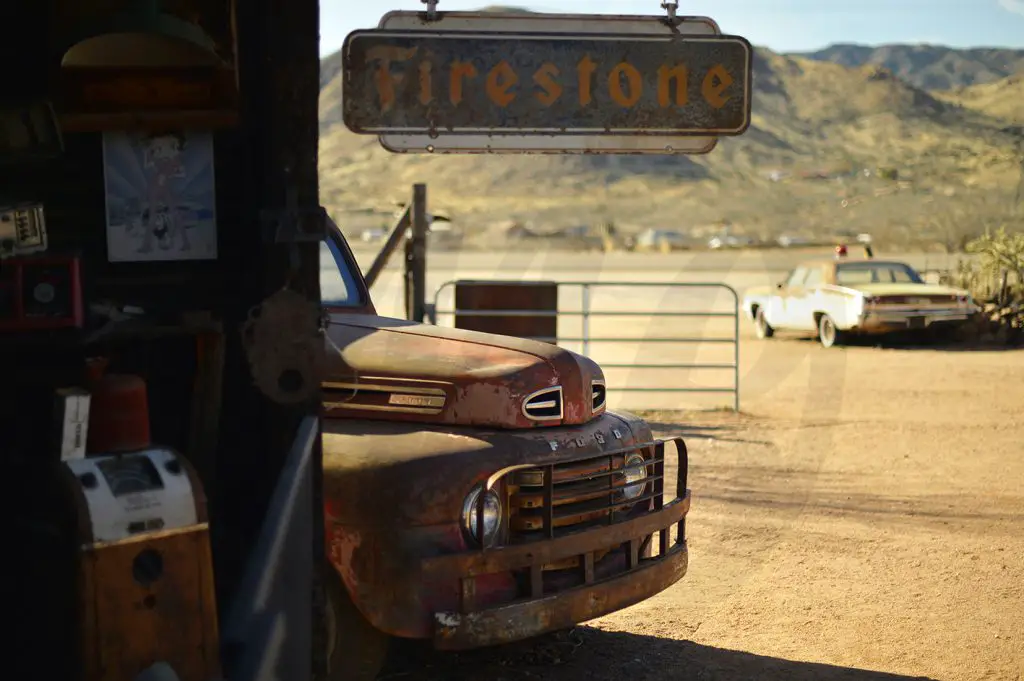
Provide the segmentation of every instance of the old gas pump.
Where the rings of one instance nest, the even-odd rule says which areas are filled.
[[[59,465],[51,494],[64,505],[63,532],[74,558],[74,602],[64,610],[77,661],[73,666],[83,681],[132,681],[154,665],[164,664],[182,681],[206,681],[220,676],[217,613],[205,494],[198,475],[186,457],[197,453],[176,451],[151,437],[146,382],[138,375],[105,372],[106,361],[90,363],[86,380],[58,394]],[[108,4],[57,0],[47,14],[54,71],[54,96],[62,133],[176,137],[184,128],[206,131],[233,125],[237,118],[238,83],[234,67],[234,2],[190,3],[169,9],[157,1]],[[117,308],[128,307],[131,296],[119,278],[110,239],[140,228],[126,217],[131,199],[147,201],[146,235],[158,235],[157,247],[166,250],[167,222],[156,218],[183,213],[187,200],[171,191],[148,191],[186,172],[176,165],[159,180],[144,172],[143,185],[125,193],[106,191],[108,264],[84,259],[81,268],[103,269],[112,281],[105,293]],[[64,262],[45,262],[36,258],[7,265],[10,310],[0,315],[0,328],[22,328],[28,304],[40,306],[27,292],[44,264],[54,270]],[[60,317],[68,326],[87,327],[103,301],[84,297],[77,286],[68,286],[71,312]],[[177,319],[189,311],[165,302],[153,305],[147,324],[188,327]],[[79,277],[77,259],[56,274],[47,271],[57,284]],[[120,342],[137,348],[149,340],[144,334],[134,339],[128,330]],[[13,232],[21,241],[29,244],[31,221],[20,220],[28,226]],[[18,205],[18,216],[34,214]],[[156,163],[144,154],[142,165]],[[181,244],[188,242],[181,226]],[[180,410],[193,408],[182,400]]]
[[[216,607],[205,498],[195,469],[178,452],[150,443],[145,382],[135,375],[99,375],[103,363],[95,363],[90,381],[88,451],[85,456],[64,461],[63,482],[76,516],[77,580],[76,618],[82,669],[86,680],[130,681],[155,663],[166,662],[182,680],[215,678],[219,671]]]
[[[203,496],[191,466],[172,450],[156,447],[136,452],[84,458],[66,463],[68,489],[75,499],[79,517],[78,609],[83,667],[87,679],[131,680],[154,663],[166,661],[182,679],[213,679],[217,669],[217,628],[210,551]]]

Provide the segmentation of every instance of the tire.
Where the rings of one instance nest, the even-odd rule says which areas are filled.
[[[844,335],[836,326],[834,321],[828,314],[822,314],[818,321],[818,338],[821,344],[825,348],[830,348],[843,343],[844,339]]]
[[[386,663],[391,642],[390,637],[372,626],[355,607],[340,577],[332,566],[328,565],[325,570],[324,585],[326,600],[326,656],[328,669],[325,681],[373,681]]]
[[[755,331],[757,339],[768,339],[773,337],[775,333],[774,328],[767,322],[763,308],[759,308],[755,315]]]

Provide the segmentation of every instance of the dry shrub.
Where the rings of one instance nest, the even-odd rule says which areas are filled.
[[[984,300],[1000,298],[1005,301],[1020,301],[1024,296],[1024,232],[1007,230],[1006,226],[1002,226],[967,243],[966,252],[978,255],[977,263],[961,263],[958,272],[962,285],[973,293],[977,299]],[[1005,279],[1006,290],[1000,291]]]

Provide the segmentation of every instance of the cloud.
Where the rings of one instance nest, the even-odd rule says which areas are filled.
[[[998,0],[998,5],[1005,10],[1012,13],[1024,16],[1024,0]]]

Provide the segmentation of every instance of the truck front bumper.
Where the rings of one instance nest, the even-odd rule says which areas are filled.
[[[666,589],[684,576],[689,565],[684,521],[690,508],[691,496],[686,484],[688,462],[685,446],[681,440],[675,440],[679,457],[676,498],[667,503],[656,497],[654,510],[624,522],[542,541],[428,558],[421,562],[422,575],[428,579],[457,579],[460,586],[460,610],[435,612],[433,641],[436,649],[461,650],[507,643],[566,628],[624,608],[644,600]],[[521,571],[529,569],[530,597],[480,608],[474,607],[476,578],[488,574]],[[581,584],[562,590],[545,588],[542,566],[573,557],[580,557]],[[641,545],[648,536],[658,553],[652,557],[641,556]],[[615,552],[595,563],[594,555],[611,547],[617,547]]]

